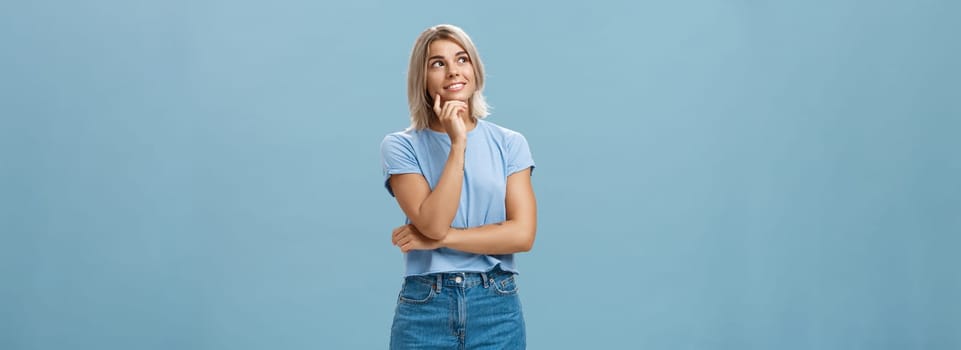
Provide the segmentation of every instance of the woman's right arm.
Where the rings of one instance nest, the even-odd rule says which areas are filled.
[[[431,239],[440,240],[446,237],[458,209],[464,172],[464,159],[466,148],[466,126],[459,114],[466,111],[467,104],[459,101],[447,101],[441,109],[439,103],[439,95],[435,100],[435,112],[446,129],[451,139],[451,146],[446,163],[436,186],[432,192],[423,174],[395,174],[390,177],[390,185],[401,208],[414,226],[423,234]]]
[[[427,237],[438,240],[445,238],[458,209],[463,179],[464,155],[465,145],[456,146],[452,145],[445,167],[435,189],[431,191],[427,181],[422,174],[395,174],[390,177],[390,184],[401,208],[414,226]]]

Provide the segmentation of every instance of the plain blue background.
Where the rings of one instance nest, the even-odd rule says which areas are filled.
[[[423,28],[440,23],[460,24],[473,38],[488,69],[487,97],[495,108],[490,120],[526,134],[539,167],[534,176],[541,220],[535,250],[517,257],[531,349],[961,349],[961,155],[961,39],[961,7],[957,1],[714,1],[557,3],[548,1],[517,2],[119,1],[31,1],[0,3],[0,349],[385,349],[402,270],[401,254],[389,244],[390,229],[404,221],[400,210],[384,189],[378,153],[382,136],[407,126],[406,67],[410,46]]]

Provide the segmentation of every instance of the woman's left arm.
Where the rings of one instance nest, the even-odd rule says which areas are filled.
[[[465,229],[452,227],[443,240],[437,241],[427,238],[410,225],[406,225],[396,228],[393,233],[393,243],[403,251],[426,249],[434,249],[440,247],[447,247],[461,251],[479,254],[508,254],[528,251],[532,249],[536,234],[536,201],[531,182],[531,167],[514,173],[507,177],[505,205],[506,209],[506,218],[503,222]]]

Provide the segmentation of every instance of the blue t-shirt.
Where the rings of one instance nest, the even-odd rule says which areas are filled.
[[[459,206],[451,227],[468,228],[506,221],[506,179],[510,174],[535,166],[527,142],[522,134],[478,118],[476,127],[467,133],[464,176]],[[387,191],[393,196],[389,181],[391,174],[417,173],[424,175],[432,191],[438,183],[449,154],[451,143],[448,134],[429,129],[417,130],[411,129],[386,135],[381,145],[382,161]],[[474,254],[447,248],[431,250],[415,250],[405,254],[405,276],[444,272],[485,272],[500,264],[505,271],[516,272],[512,254],[494,255]]]

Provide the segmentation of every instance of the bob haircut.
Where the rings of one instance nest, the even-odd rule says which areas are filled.
[[[430,44],[436,40],[448,39],[455,42],[465,49],[471,61],[474,75],[475,91],[468,104],[473,118],[485,118],[489,113],[489,107],[482,93],[485,79],[483,66],[476,48],[468,35],[459,27],[448,24],[441,24],[429,28],[422,32],[415,42],[411,52],[408,74],[408,100],[411,122],[411,127],[417,130],[428,128],[430,120],[437,118],[433,110],[433,97],[427,93],[426,82],[427,55]]]

